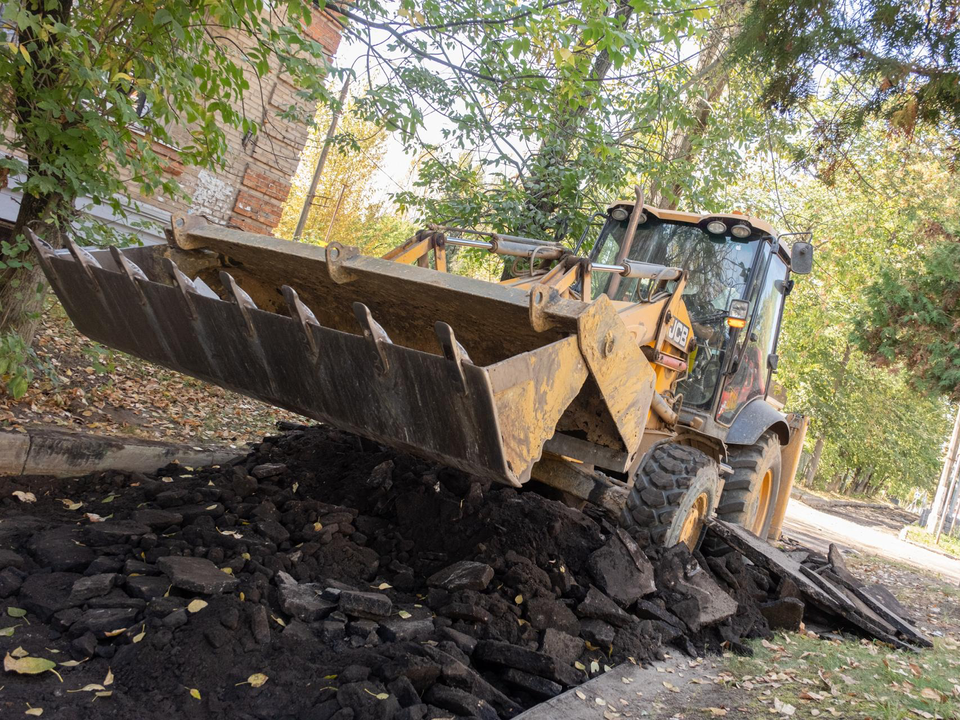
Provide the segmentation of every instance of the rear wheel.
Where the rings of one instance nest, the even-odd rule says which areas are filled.
[[[741,526],[761,538],[766,538],[774,516],[781,483],[781,449],[778,437],[770,432],[764,434],[756,444],[749,446],[731,446],[728,451],[728,464],[735,470],[725,483],[717,513],[720,519]]]
[[[682,542],[692,550],[696,548],[702,532],[704,521],[716,508],[719,498],[720,479],[716,462],[700,450],[690,447],[669,443],[653,448],[635,473],[634,483],[621,516],[621,525],[644,547],[652,544],[670,547]]]

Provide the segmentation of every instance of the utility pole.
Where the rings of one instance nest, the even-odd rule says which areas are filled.
[[[341,207],[347,187],[345,183],[341,189],[337,202],[330,220],[323,244],[324,246],[328,245],[331,233]]]
[[[940,514],[936,527],[935,540],[935,544],[939,544],[939,540],[946,520],[954,511],[954,505],[957,499],[958,483],[960,480],[959,463],[954,462],[952,475],[952,479],[949,485],[949,489],[944,499],[945,503],[943,510]]]
[[[940,522],[940,518],[944,511],[944,506],[947,501],[947,495],[948,486],[952,484],[951,480],[960,448],[960,406],[958,406],[956,419],[935,496],[926,524],[926,532],[933,534],[937,533]]]
[[[318,162],[313,175],[309,189],[302,207],[294,235],[294,240],[299,240],[304,230],[315,197],[317,189],[329,151],[332,139],[335,135],[337,126],[348,94],[350,83],[349,74],[343,84],[339,99],[339,106],[333,110],[330,124]]]

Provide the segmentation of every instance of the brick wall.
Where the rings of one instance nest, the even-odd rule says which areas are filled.
[[[282,206],[290,189],[290,181],[296,170],[301,152],[308,136],[307,124],[282,119],[279,115],[291,105],[298,106],[303,117],[313,117],[314,108],[297,97],[295,88],[288,79],[275,71],[259,79],[251,72],[247,73],[251,89],[244,98],[245,115],[260,122],[260,130],[256,135],[246,136],[234,128],[225,128],[228,150],[224,168],[214,172],[180,164],[175,148],[157,146],[157,151],[170,160],[168,172],[175,177],[187,196],[187,201],[162,197],[137,197],[137,202],[172,212],[185,212],[202,215],[211,221],[269,235],[279,222]],[[335,53],[340,41],[340,24],[331,13],[318,13],[306,33],[322,44],[329,58]],[[234,32],[232,39],[242,47],[250,40]],[[188,130],[174,131],[174,138],[181,137],[186,144],[189,137]]]

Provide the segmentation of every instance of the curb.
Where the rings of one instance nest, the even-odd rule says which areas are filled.
[[[904,537],[902,541],[913,546],[929,551],[953,560],[960,560],[958,556],[936,547],[919,543]]]
[[[37,428],[29,428],[22,432],[0,431],[0,475],[44,475],[58,477],[72,477],[109,469],[131,472],[152,472],[174,461],[190,466],[201,466],[226,463],[241,455],[239,451],[221,448],[199,448],[167,442]]]

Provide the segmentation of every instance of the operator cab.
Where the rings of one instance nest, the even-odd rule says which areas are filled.
[[[610,207],[605,223],[590,254],[591,263],[612,265],[631,260],[683,269],[686,281],[682,293],[696,341],[688,356],[686,375],[679,381],[677,391],[683,395],[683,417],[699,416],[709,434],[723,435],[743,406],[757,397],[768,397],[777,361],[776,348],[785,296],[790,292],[790,251],[766,222],[740,215],[700,215],[645,207],[631,242],[624,246],[633,204],[621,203]],[[661,284],[653,280],[623,277],[613,273],[597,273],[591,288],[592,300],[606,293],[612,300],[634,303],[647,303],[676,289],[677,281]],[[794,243],[794,253],[800,266],[809,265],[812,250],[808,243]]]

